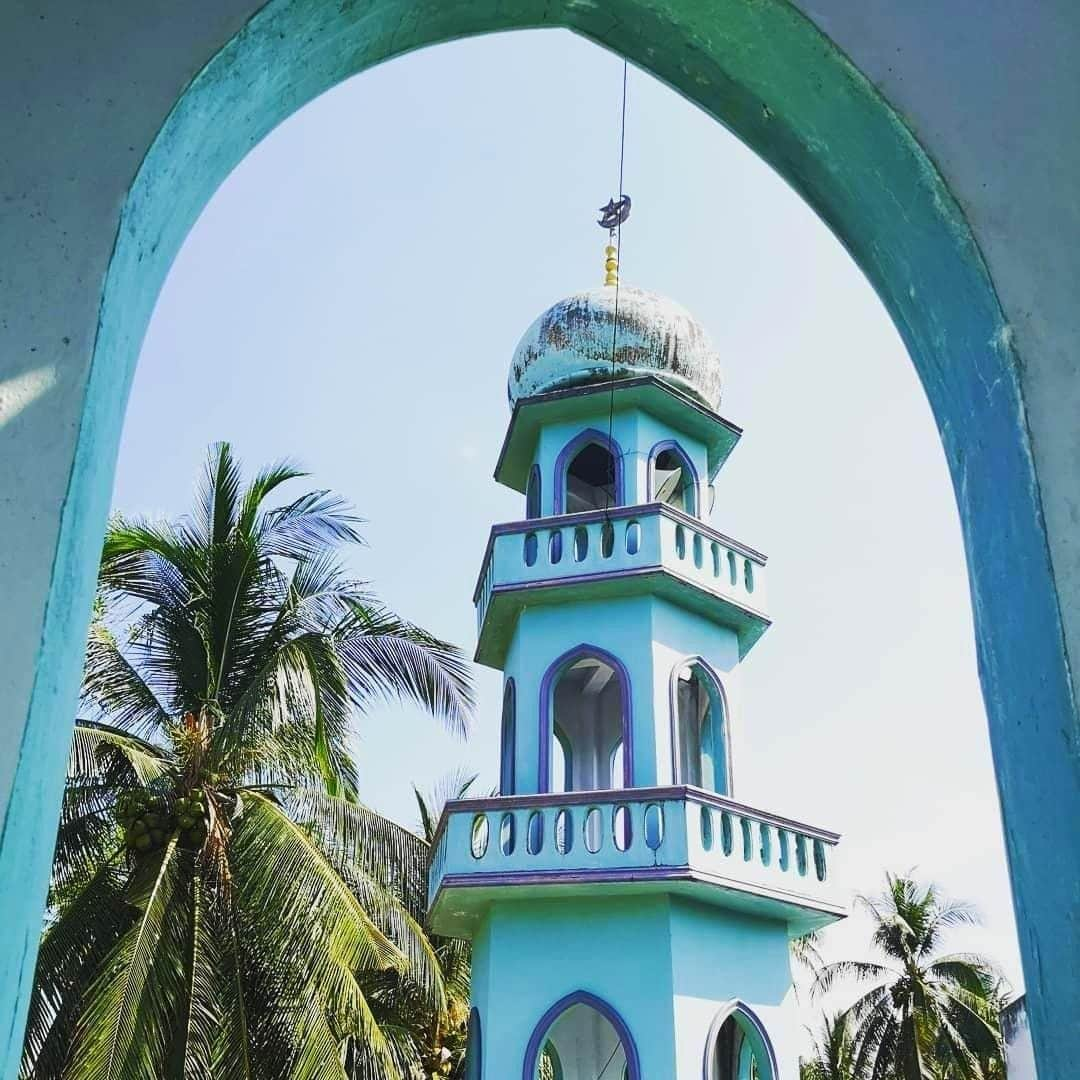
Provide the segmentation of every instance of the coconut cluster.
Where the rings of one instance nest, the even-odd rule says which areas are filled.
[[[207,834],[205,797],[202,789],[195,789],[187,795],[180,797],[176,802],[174,807],[182,841],[194,847],[201,847],[205,842]]]
[[[117,800],[116,815],[124,833],[125,842],[130,849],[144,853],[159,848],[173,829],[173,820],[165,799],[140,788],[123,793]]]
[[[171,808],[164,797],[140,788],[122,793],[117,800],[115,812],[128,848],[138,853],[148,853],[161,847],[174,830],[179,829],[182,841],[190,846],[201,846],[206,840],[205,809],[205,797],[199,789],[178,799]]]

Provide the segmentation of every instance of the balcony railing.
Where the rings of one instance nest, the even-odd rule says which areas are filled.
[[[429,874],[429,897],[434,923],[453,933],[467,932],[470,916],[505,890],[521,885],[593,890],[603,882],[668,888],[725,906],[769,912],[801,933],[843,916],[833,876],[837,834],[773,815],[699,789],[684,786],[523,796],[461,801],[448,804],[433,845]]]
[[[563,585],[624,581],[659,573],[717,599],[727,602],[749,619],[747,648],[768,623],[765,613],[765,556],[714,530],[689,515],[663,504],[656,503],[497,525],[492,530],[474,597],[481,643],[477,654],[484,653],[485,624],[494,598]]]

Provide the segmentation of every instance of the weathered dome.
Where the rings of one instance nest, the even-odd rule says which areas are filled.
[[[612,371],[612,347],[616,289],[608,285],[561,299],[538,318],[526,332],[514,352],[508,384],[511,407],[521,398],[593,382],[609,381]],[[703,328],[683,307],[659,295],[623,284],[618,289],[618,322],[615,337],[615,378],[654,375],[717,410],[720,402],[721,376],[718,356]]]

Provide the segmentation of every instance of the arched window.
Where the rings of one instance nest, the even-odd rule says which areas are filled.
[[[622,456],[619,446],[604,433],[593,429],[588,429],[577,436],[559,453],[555,468],[554,513],[577,513],[620,505],[623,499]]]
[[[541,692],[541,790],[560,791],[608,790],[629,785],[633,759],[630,753],[629,684],[625,670],[615,658],[601,650],[582,647],[556,662],[544,677]],[[614,768],[621,770],[617,777],[613,772]]]
[[[503,699],[501,730],[500,781],[500,793],[505,796],[515,794],[516,714],[516,692],[514,680],[510,678],[506,682]]]
[[[466,1054],[464,1074],[464,1080],[481,1080],[483,1072],[482,1065],[482,1032],[479,1011],[474,1006],[470,1012],[468,1021]]]
[[[706,1053],[706,1080],[776,1080],[776,1067],[775,1056],[763,1026],[752,1011],[740,1003],[735,1003],[720,1011],[711,1028]]]
[[[650,455],[649,484],[650,500],[666,504],[692,515],[697,515],[698,480],[696,472],[688,457],[675,442],[669,441],[655,446]]]
[[[730,794],[730,776],[725,705],[719,682],[701,659],[682,664],[675,672],[672,693],[672,745],[675,783],[699,787],[725,795]]]
[[[531,520],[542,516],[541,505],[541,474],[539,466],[534,464],[530,471],[526,491],[526,518]]]
[[[561,1000],[544,1015],[531,1037],[527,1050],[523,1076],[531,1080],[594,1080],[598,1077],[626,1078],[630,1080],[641,1080],[639,1059],[630,1032],[617,1012],[594,995],[580,991]]]

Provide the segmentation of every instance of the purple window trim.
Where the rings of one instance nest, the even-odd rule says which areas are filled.
[[[629,1028],[617,1010],[605,1001],[588,991],[578,990],[560,999],[546,1011],[531,1035],[525,1054],[522,1076],[523,1080],[535,1080],[538,1060],[543,1040],[558,1017],[574,1005],[583,1004],[593,1009],[609,1021],[619,1037],[626,1057],[629,1080],[641,1080],[641,1068],[637,1049]]]
[[[539,708],[539,755],[537,785],[539,794],[550,793],[551,782],[550,771],[550,741],[553,736],[553,694],[556,681],[566,667],[575,660],[588,656],[594,657],[606,663],[614,669],[620,681],[622,708],[622,729],[624,750],[623,771],[623,788],[631,788],[633,784],[633,743],[631,689],[629,674],[624,664],[613,654],[601,648],[583,643],[565,652],[548,667],[541,682]]]
[[[666,450],[672,450],[680,457],[689,471],[692,482],[691,486],[693,501],[693,509],[689,515],[696,519],[701,518],[700,507],[700,480],[696,469],[690,457],[675,439],[666,439],[653,446],[649,453],[646,485],[646,503],[654,502],[654,472],[656,459],[659,454]]]
[[[514,796],[516,787],[516,685],[513,677],[509,677],[504,688],[500,751],[500,795],[505,796]]]
[[[777,1061],[773,1046],[763,1023],[753,1010],[741,1000],[735,999],[721,1007],[714,1018],[710,1027],[705,1049],[703,1074],[704,1080],[709,1080],[716,1075],[716,1048],[721,1028],[728,1019],[735,1017],[745,1031],[748,1026],[760,1041],[767,1057],[765,1064],[770,1074],[761,1080],[778,1080],[779,1074]]]
[[[621,506],[625,501],[625,493],[622,451],[617,441],[598,429],[590,428],[581,432],[565,445],[557,456],[554,469],[553,506],[553,515],[559,515],[564,512],[567,468],[578,452],[586,446],[595,443],[607,449],[612,456],[615,476],[615,506]]]
[[[724,776],[727,790],[716,794],[725,798],[731,798],[733,794],[733,772],[731,756],[730,721],[729,704],[722,680],[714,668],[700,654],[683,658],[673,667],[670,682],[670,741],[672,757],[672,770],[673,784],[680,787],[684,782],[680,775],[678,761],[678,684],[680,672],[686,668],[700,668],[704,676],[713,684],[720,702],[721,714],[721,733],[724,751]]]
[[[478,1010],[474,1005],[470,1011],[467,1030],[468,1034],[466,1072],[465,1071],[466,1080],[481,1080],[483,1073],[483,1042],[481,1016]]]

